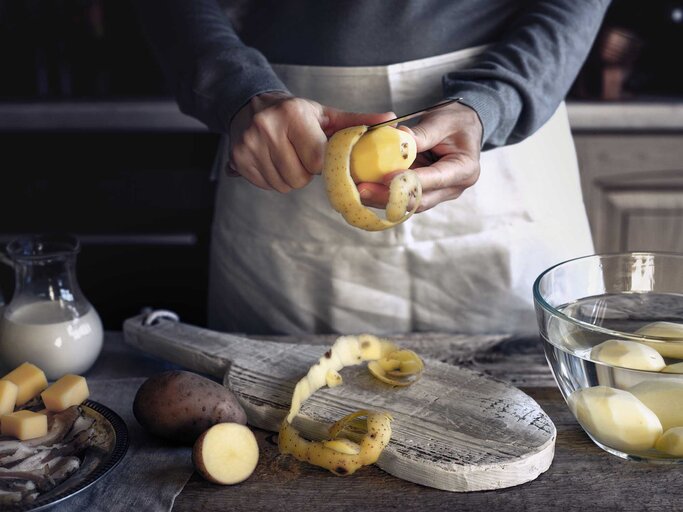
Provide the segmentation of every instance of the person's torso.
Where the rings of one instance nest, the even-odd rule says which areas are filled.
[[[302,0],[295,2],[276,0],[250,0],[244,1],[221,2],[244,42],[260,50],[271,63],[293,64],[313,66],[373,66],[394,64],[447,53],[497,41],[526,2],[510,0],[378,0]]]

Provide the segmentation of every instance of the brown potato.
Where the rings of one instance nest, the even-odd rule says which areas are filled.
[[[246,424],[246,414],[234,395],[230,390],[211,380],[191,372],[183,371],[167,371],[147,379],[141,386],[136,395],[133,406],[134,415],[143,428],[152,434],[166,439],[184,444],[193,444],[201,434],[214,425],[227,422]]]

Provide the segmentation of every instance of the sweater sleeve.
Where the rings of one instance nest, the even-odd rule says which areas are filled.
[[[254,96],[268,91],[288,91],[259,51],[242,43],[228,18],[215,0],[136,0],[136,5],[143,28],[166,77],[174,92],[181,111],[202,121],[213,131],[227,133],[233,115]]]
[[[590,50],[610,1],[606,0],[534,0],[522,11],[499,41],[484,52],[476,64],[469,68],[446,74],[442,80],[446,97],[462,96],[465,103],[477,112],[484,128],[483,145],[485,149],[519,142],[533,133],[550,118],[567,93]]]

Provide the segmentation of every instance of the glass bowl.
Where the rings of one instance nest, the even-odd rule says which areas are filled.
[[[584,430],[599,447],[622,458],[658,462],[683,463],[683,254],[635,252],[589,256],[566,261],[548,269],[536,279],[533,290],[538,323],[546,357],[556,381],[570,409]]]

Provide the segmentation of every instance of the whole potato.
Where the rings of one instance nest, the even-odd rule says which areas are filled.
[[[161,373],[146,380],[138,390],[133,405],[133,412],[140,425],[152,434],[180,443],[192,445],[201,434],[214,425],[227,422],[246,424],[246,414],[234,395],[230,390],[211,380],[191,372],[174,370]]]

